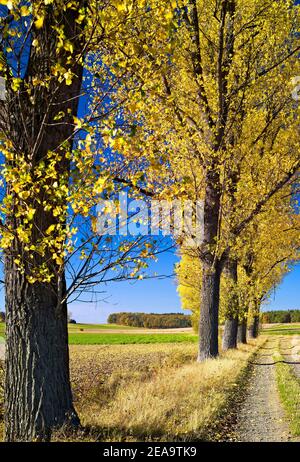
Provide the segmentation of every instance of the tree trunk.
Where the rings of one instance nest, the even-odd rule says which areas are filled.
[[[213,169],[206,173],[206,184],[204,204],[204,227],[202,265],[202,278],[200,308],[199,335],[199,346],[198,361],[203,361],[210,358],[218,356],[218,334],[219,312],[220,283],[221,273],[221,265],[215,253],[215,246],[218,234],[220,204],[219,181],[219,176]]]
[[[23,441],[48,440],[53,429],[67,424],[78,425],[79,421],[73,407],[69,373],[68,339],[67,326],[67,307],[65,303],[59,306],[56,295],[50,285],[41,283],[28,284],[25,276],[15,270],[12,257],[6,259],[6,337],[7,341],[6,354],[5,407],[5,437],[7,441]]]
[[[53,210],[56,205],[66,206],[66,196],[48,197],[47,187],[68,183],[70,165],[69,154],[72,148],[72,137],[74,130],[74,118],[77,113],[82,77],[82,63],[74,58],[82,52],[82,24],[76,22],[79,12],[69,7],[63,10],[60,4],[48,4],[45,9],[46,14],[43,27],[32,29],[33,38],[38,38],[39,47],[30,47],[27,67],[18,96],[7,85],[7,130],[14,146],[14,159],[24,159],[24,163],[30,166],[34,176],[34,167],[43,162],[46,176],[51,160],[48,156],[49,152],[59,154],[55,168],[57,174],[50,177],[48,183],[41,183],[40,192],[34,197],[28,193],[27,205],[35,210],[34,221],[28,246],[18,235],[17,229],[23,226],[24,217],[17,215],[19,197],[14,192],[11,184],[7,183],[7,192],[12,198],[12,211],[6,221],[13,236],[10,248],[5,251],[6,312],[7,317],[6,326],[5,431],[6,441],[49,440],[52,430],[66,424],[75,426],[80,423],[73,406],[69,374],[68,338],[67,327],[67,307],[64,299],[66,284],[63,266],[56,263],[49,247],[42,253],[35,250],[35,245],[47,235],[47,228],[63,223],[63,217],[58,218]],[[72,64],[68,64],[73,73],[72,83],[55,79],[50,71],[59,61],[62,66],[67,63],[70,57],[67,51],[57,50],[57,35],[54,31],[52,20],[59,24],[67,39],[73,44],[74,54]],[[32,269],[42,265],[48,268],[53,276],[50,283],[38,278],[33,283],[29,282]],[[37,104],[31,104],[30,93],[26,91],[35,77],[45,82],[49,75],[53,76],[49,86],[38,85],[33,88]],[[16,265],[16,255],[24,266],[22,272]],[[57,125],[55,117],[60,111],[63,115]],[[25,129],[33,138],[28,141],[24,135]],[[13,163],[7,160],[8,167],[18,165]],[[45,210],[45,201],[51,210]]]
[[[243,320],[239,323],[238,328],[237,339],[238,343],[241,343],[246,344],[247,342],[247,320],[245,319],[241,319]]]
[[[257,338],[259,334],[259,315],[255,315],[253,318],[251,323],[248,329],[248,334],[249,338]]]
[[[237,343],[238,323],[238,318],[237,316],[226,319],[225,321],[223,337],[222,347],[224,351],[228,350],[229,349],[233,349],[237,347]]]
[[[225,319],[222,347],[224,351],[238,347],[237,346],[238,318],[238,309],[239,307],[237,291],[237,261],[230,259],[227,263],[226,268],[226,272],[229,286],[227,292]]]
[[[218,333],[219,311],[219,305],[220,283],[221,272],[218,267],[215,269],[207,268],[203,270],[201,294],[201,302],[199,328],[199,346],[198,361],[200,362],[210,358],[218,356],[219,352],[218,347]]]

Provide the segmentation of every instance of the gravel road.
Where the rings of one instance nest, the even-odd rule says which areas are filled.
[[[285,415],[284,409],[282,407],[276,386],[275,369],[272,356],[276,345],[276,340],[269,339],[260,352],[255,361],[244,400],[239,410],[234,433],[236,441],[247,442],[282,442],[293,441]]]

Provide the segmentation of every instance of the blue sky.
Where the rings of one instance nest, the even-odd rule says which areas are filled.
[[[176,283],[174,278],[165,278],[163,279],[151,279],[133,282],[117,282],[108,284],[105,288],[106,292],[105,297],[105,302],[100,300],[96,303],[89,303],[75,302],[68,307],[77,322],[90,323],[105,323],[109,314],[113,312],[124,311],[135,311],[165,313],[168,312],[181,312],[180,301],[176,289]],[[284,279],[280,285],[272,293],[269,302],[263,308],[263,310],[289,309],[295,309],[300,308],[300,263],[294,267],[294,268]],[[166,275],[172,274],[174,265],[179,260],[173,251],[161,255],[156,263],[151,265],[151,271]],[[0,294],[0,310],[4,310],[4,291],[2,287]]]
[[[174,278],[166,278],[161,280],[157,279],[138,281],[133,283],[123,282],[110,283],[107,287],[106,301],[100,301],[97,303],[79,303],[77,302],[70,306],[70,310],[77,322],[94,323],[100,323],[105,322],[109,314],[113,312],[124,311],[135,311],[165,313],[168,312],[181,312],[180,301],[176,289],[176,283]],[[288,309],[295,309],[300,308],[300,263],[287,275],[282,282],[271,295],[270,300],[263,308],[263,310]],[[160,256],[157,263],[151,267],[151,271],[156,271],[161,274],[172,274],[174,264],[178,261],[178,257],[173,253],[165,253]]]
[[[109,314],[114,312],[125,311],[155,312],[159,313],[176,312],[181,312],[180,301],[176,289],[176,282],[174,277],[164,277],[162,278],[148,279],[131,282],[115,282],[107,284],[102,290],[106,290],[105,300],[100,300],[96,303],[88,303],[74,302],[69,308],[74,318],[79,322],[105,322]],[[165,276],[172,275],[173,271],[174,265],[179,259],[174,252],[165,252],[159,256],[157,263],[152,263],[149,269],[149,275],[156,273]]]
[[[293,270],[285,276],[281,284],[273,291],[271,295],[268,303],[264,306],[264,310],[294,309],[300,309],[300,263],[295,266]]]

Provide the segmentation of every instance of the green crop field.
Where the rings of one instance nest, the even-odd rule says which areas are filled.
[[[131,333],[132,327],[109,324],[69,324],[69,343],[76,345],[101,345],[142,344],[165,343],[192,343],[197,342],[197,336],[193,334],[187,333],[142,333],[147,329],[140,328],[141,333]],[[5,324],[0,322],[0,336],[4,336],[5,330]],[[115,330],[117,333],[105,332],[109,330]],[[127,330],[130,332],[117,332],[119,331]]]
[[[285,329],[279,328],[277,329],[265,329],[261,332],[264,334],[273,335],[300,335],[300,328],[296,329]]]
[[[113,334],[97,333],[78,334],[70,333],[69,338],[69,343],[77,345],[101,345],[108,344],[106,345],[119,344],[139,344],[162,343],[192,343],[197,342],[197,336],[192,334],[141,334],[119,333]]]
[[[262,330],[263,335],[264,334],[273,335],[300,335],[300,325],[299,323],[297,324],[290,324],[278,325],[274,324],[270,327],[267,327]]]
[[[69,334],[70,344],[98,345],[107,344],[137,344],[160,343],[180,343],[185,342],[192,343],[197,341],[197,336],[189,333],[169,333],[167,334],[163,333],[143,334],[143,328],[140,328],[141,333],[130,333],[131,330],[136,328],[111,324],[69,324]],[[296,324],[284,324],[278,325],[274,324],[261,330],[263,334],[274,335],[300,335],[300,323]],[[105,333],[106,330],[128,330],[128,333]],[[4,336],[5,332],[5,324],[0,322],[0,336]],[[103,330],[103,332],[98,332]]]
[[[283,329],[300,328],[300,323],[272,323],[274,324],[270,324],[264,329]]]

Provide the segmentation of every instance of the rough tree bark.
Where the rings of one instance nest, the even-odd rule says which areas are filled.
[[[259,334],[259,315],[254,315],[249,326],[248,330],[248,334],[249,338],[257,338]]]
[[[233,349],[237,347],[237,343],[238,323],[238,317],[236,316],[231,316],[225,320],[224,330],[223,335],[222,349],[225,351],[229,349]]]
[[[49,263],[49,253],[43,257],[33,254],[31,259],[22,242],[15,237],[5,256],[6,310],[6,367],[5,390],[5,440],[13,441],[49,440],[52,429],[66,425],[79,425],[79,420],[73,406],[69,374],[68,336],[67,329],[67,305],[62,301],[66,288],[64,272],[57,273],[52,259],[51,270],[55,275],[51,283],[39,282],[29,283],[27,277],[33,264]],[[74,75],[71,85],[52,79],[51,87],[35,86],[35,106],[31,103],[27,91],[20,91],[17,95],[7,88],[7,103],[8,131],[13,143],[16,155],[25,154],[33,166],[45,158],[45,171],[47,171],[47,153],[55,150],[65,142],[71,147],[73,128],[73,118],[77,113],[82,77],[82,64],[74,59],[71,68]],[[38,30],[33,29],[34,36],[38,38],[40,47],[31,47],[24,81],[26,85],[36,76],[42,79],[51,74],[51,66],[57,62],[55,52],[57,39],[52,26],[52,19],[56,5],[47,5],[44,26]],[[41,190],[40,198],[28,198],[28,205],[36,209],[34,230],[31,236],[34,244],[50,225],[57,223],[57,217],[53,216],[52,211],[46,211],[40,202],[45,200],[45,191]],[[61,12],[59,18],[60,26],[64,28],[66,39],[73,43],[75,57],[82,51],[82,33],[76,19],[79,13],[69,8]],[[69,173],[69,161],[62,151],[61,160],[56,167],[61,177]],[[15,230],[19,225],[21,220],[13,212],[7,218],[7,223]],[[24,273],[19,272],[14,262],[15,255],[23,255]],[[55,124],[54,116],[61,110],[65,115],[59,124]],[[61,52],[59,59],[62,66],[67,58],[67,53]],[[33,137],[28,141],[24,136],[24,129]],[[42,135],[36,144],[37,139],[43,119]],[[14,194],[11,188],[8,184],[8,194]],[[34,144],[36,149],[32,151]]]
[[[222,347],[224,351],[238,347],[237,346],[238,320],[238,298],[236,290],[237,278],[237,260],[229,260],[227,264],[226,271],[228,277],[230,286],[226,301],[227,305],[225,316],[225,323],[224,327]]]
[[[7,340],[6,359],[5,414],[5,437],[7,441],[21,441],[44,440],[49,439],[53,428],[60,427],[65,424],[72,425],[78,425],[79,421],[73,406],[69,375],[68,337],[67,328],[67,309],[66,304],[59,305],[53,286],[39,283],[31,284],[27,283],[26,276],[15,270],[12,257],[6,256],[6,301],[7,319],[6,336]]]
[[[220,203],[221,191],[218,158],[226,143],[225,139],[226,125],[229,113],[228,82],[228,76],[233,54],[234,40],[233,27],[235,7],[235,1],[230,0],[219,3],[220,11],[220,24],[218,42],[217,76],[218,94],[218,119],[216,125],[209,117],[207,121],[210,133],[214,133],[209,142],[216,155],[208,166],[205,176],[204,221],[204,237],[203,276],[201,292],[201,298],[199,332],[199,351],[198,360],[201,361],[218,356],[218,329],[220,282],[222,267],[222,258],[218,259],[218,250],[216,246],[219,236]],[[199,28],[196,2],[193,0],[193,26],[196,31],[196,39],[198,56],[200,56]],[[200,97],[207,110],[207,101],[203,101],[203,94],[201,90]],[[202,69],[200,64],[198,74],[202,78]]]
[[[247,342],[247,322],[246,318],[245,318],[241,320],[238,326],[237,340],[239,344],[240,343],[246,344]]]
[[[200,308],[199,335],[199,346],[198,361],[203,361],[209,358],[218,356],[218,334],[219,312],[220,283],[221,273],[221,264],[214,252],[213,245],[216,241],[218,235],[220,202],[220,193],[216,186],[219,182],[218,174],[212,170],[207,173],[207,183],[205,192],[204,207],[204,237],[202,263],[202,278]]]
[[[221,270],[218,263],[216,268],[203,265],[203,273],[202,281],[200,317],[199,328],[199,347],[198,360],[199,362],[218,356],[219,352],[218,345],[218,334],[219,312],[219,304],[220,284]]]

